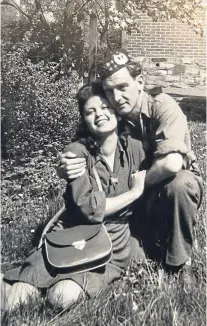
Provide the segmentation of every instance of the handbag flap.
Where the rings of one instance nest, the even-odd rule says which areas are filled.
[[[112,252],[112,243],[104,225],[101,225],[101,228],[97,235],[86,241],[83,247],[75,246],[58,246],[52,243],[45,239],[45,251],[47,259],[50,265],[56,268],[67,268],[67,272],[75,273],[79,273],[79,272],[97,268],[98,266],[102,266],[106,264],[111,258]]]
[[[61,246],[69,246],[73,244],[75,242],[83,240],[88,240],[92,238],[97,234],[98,234],[101,228],[102,224],[96,224],[92,225],[80,225],[69,228],[62,230],[49,233],[46,234],[46,239],[50,242],[56,245]]]

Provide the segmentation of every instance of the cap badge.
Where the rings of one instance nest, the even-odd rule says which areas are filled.
[[[118,52],[120,53],[114,54],[113,53],[113,58],[114,62],[118,65],[123,65],[127,63],[129,59],[127,55],[124,53]]]

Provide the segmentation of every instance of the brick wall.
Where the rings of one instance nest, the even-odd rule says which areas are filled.
[[[141,61],[148,76],[147,83],[151,85],[162,85],[164,88],[168,86],[186,88],[196,87],[201,88],[205,88],[206,82],[206,51],[205,37],[202,37],[194,32],[189,26],[174,19],[166,22],[153,22],[152,19],[145,14],[140,14],[139,22],[140,28],[140,32],[134,31],[130,35],[123,37],[123,45],[127,50]],[[204,13],[199,12],[199,18],[204,21]]]

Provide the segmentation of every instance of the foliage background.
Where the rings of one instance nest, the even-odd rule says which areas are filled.
[[[164,3],[160,0],[141,1],[89,0],[85,1],[79,0],[50,1],[46,0],[23,0],[19,1],[11,0],[2,0],[2,81],[2,155],[4,159],[28,157],[34,152],[41,150],[45,153],[49,151],[54,153],[60,150],[71,137],[78,119],[77,111],[75,107],[74,96],[83,78],[84,74],[88,72],[88,46],[89,20],[92,13],[97,16],[98,48],[98,60],[113,48],[121,47],[121,34],[124,29],[130,33],[133,29],[139,29],[137,17],[140,11],[145,12],[155,20],[160,19],[165,20],[175,17],[190,24],[196,31],[202,33],[202,24],[196,20],[196,11],[203,6],[202,0],[168,1]]]
[[[2,172],[2,215],[2,271],[19,265],[36,243],[42,226],[58,209],[62,203],[62,194],[65,188],[65,183],[60,181],[56,174],[59,153],[72,137],[79,119],[75,98],[76,92],[82,80],[80,79],[87,70],[88,64],[87,26],[91,8],[96,11],[98,18],[99,46],[98,53],[100,57],[112,48],[120,46],[120,32],[124,29],[129,32],[133,28],[139,28],[131,17],[136,9],[146,12],[155,19],[167,19],[174,17],[190,23],[197,32],[202,32],[199,23],[194,20],[195,9],[201,5],[201,0],[170,1],[153,0],[132,1],[118,1],[106,0],[74,1],[22,0],[20,7],[14,0],[5,0],[0,3],[20,14],[17,20],[15,13],[10,21],[3,12],[6,19],[2,27]],[[194,254],[194,267],[197,271],[200,281],[199,286],[194,288],[189,292],[182,288],[177,279],[171,278],[150,263],[144,266],[133,266],[118,284],[98,299],[82,303],[62,317],[56,319],[54,324],[50,322],[56,312],[52,311],[47,305],[45,299],[36,300],[26,309],[22,308],[10,315],[2,316],[2,325],[79,325],[161,325],[184,325],[201,326],[205,324],[205,288],[206,284],[205,263],[205,203],[203,202],[199,215],[197,227],[194,231],[199,244]],[[200,107],[204,113],[206,103],[190,99],[190,102],[180,103],[184,111],[188,108],[187,112],[195,151],[205,180],[205,153],[206,148],[205,137],[205,115],[194,110]]]

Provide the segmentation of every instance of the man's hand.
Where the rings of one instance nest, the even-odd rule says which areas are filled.
[[[74,153],[70,152],[65,152],[67,153],[61,154],[60,159],[60,164],[57,169],[57,172],[60,178],[67,180],[75,179],[84,174],[86,169],[86,162],[85,158],[78,158]]]

